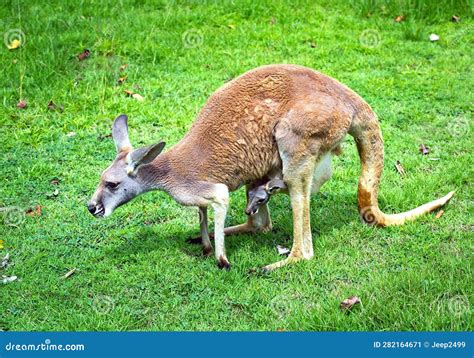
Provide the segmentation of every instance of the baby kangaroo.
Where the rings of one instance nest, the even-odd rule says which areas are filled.
[[[274,194],[283,190],[287,192],[287,187],[282,179],[275,178],[270,180],[265,183],[251,188],[248,193],[248,200],[245,212],[248,215],[254,215],[258,214],[260,207],[268,203],[272,194]]]
[[[405,213],[386,214],[379,208],[378,193],[384,159],[383,141],[377,116],[370,107],[358,94],[334,79],[308,68],[292,65],[270,65],[254,69],[225,84],[210,97],[186,135],[168,151],[164,152],[165,143],[161,141],[144,148],[133,149],[128,134],[127,116],[121,114],[113,123],[112,134],[116,148],[116,158],[102,174],[96,190],[88,204],[89,211],[96,217],[109,216],[119,206],[148,191],[163,190],[181,204],[199,207],[202,215],[201,232],[204,251],[210,253],[212,248],[207,227],[207,206],[214,210],[215,255],[219,268],[230,269],[230,264],[225,251],[224,235],[232,233],[266,231],[272,226],[267,204],[261,205],[254,215],[249,215],[246,223],[228,228],[224,227],[229,201],[229,194],[245,184],[248,192],[254,183],[276,171],[280,173],[290,197],[293,216],[293,245],[288,258],[263,268],[268,271],[303,259],[310,259],[314,256],[310,218],[310,195],[327,179],[333,150],[342,142],[347,134],[354,136],[361,164],[358,192],[358,208],[365,223],[378,226],[400,225],[447,203],[454,192]]]

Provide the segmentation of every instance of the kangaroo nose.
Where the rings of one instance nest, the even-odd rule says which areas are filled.
[[[92,214],[94,214],[96,210],[96,205],[89,202],[88,204],[87,202],[87,207],[89,212]]]

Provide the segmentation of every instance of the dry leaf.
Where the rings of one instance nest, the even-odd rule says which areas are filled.
[[[398,172],[401,176],[404,176],[406,173],[402,165],[401,166],[401,162],[397,160],[397,163],[396,161],[395,166]]]
[[[50,198],[57,197],[59,194],[59,189],[55,189],[54,192],[50,193],[48,193],[47,192],[46,197],[52,199]]]
[[[8,253],[7,253],[0,262],[0,269],[6,268],[9,264],[9,260],[10,258]]]
[[[456,23],[460,21],[460,17],[455,15],[453,15],[451,19],[452,22],[456,22]]]
[[[125,94],[128,96],[132,96],[134,92],[130,90],[124,90]]]
[[[440,38],[439,36],[433,33],[433,34],[430,35],[429,38],[431,42],[434,42],[439,40]]]
[[[41,216],[42,208],[42,206],[37,204],[35,208],[28,208],[25,212],[26,215],[31,217],[40,216]]]
[[[57,106],[52,100],[50,100],[47,106],[48,110],[52,111],[56,111],[63,112],[64,110],[64,106],[62,105]]]
[[[74,268],[70,270],[63,276],[63,279],[67,279],[68,278],[74,274],[76,270],[76,268]]]
[[[68,137],[72,137],[76,135],[76,132],[75,132],[71,131],[73,132],[69,132],[65,135]]]
[[[424,155],[430,154],[429,153],[429,148],[424,145],[425,144],[420,144],[419,149],[420,152]]]
[[[233,29],[235,29],[235,25],[231,24],[226,25],[231,29],[235,30]]]
[[[27,106],[27,104],[25,100],[20,100],[17,104],[17,108],[21,109],[25,109]]]
[[[77,55],[78,60],[81,61],[82,61],[86,59],[91,55],[91,51],[87,49],[83,49],[85,50],[81,53]]]
[[[143,101],[144,99],[144,97],[137,93],[134,93],[132,96],[133,98],[139,101]]]
[[[13,50],[19,48],[21,45],[21,41],[19,39],[16,39],[12,40],[8,45],[7,43],[7,47],[9,50]]]
[[[54,178],[50,180],[50,184],[55,185],[59,185],[60,181],[60,179],[58,178]]]
[[[356,304],[361,304],[361,300],[356,296],[352,296],[348,298],[341,302],[340,307],[340,309],[344,311],[348,311],[352,309]]]
[[[279,255],[285,256],[289,254],[290,252],[291,251],[287,248],[280,245],[277,245],[277,251]]]
[[[122,73],[128,66],[128,64],[123,64],[125,65],[121,65],[119,69]]]
[[[110,133],[108,134],[103,134],[99,136],[98,137],[97,139],[101,141],[107,138],[112,138],[112,134]]]
[[[439,210],[437,214],[435,216],[436,219],[438,219],[443,215],[445,211],[442,209],[440,210]]]
[[[126,79],[128,76],[129,75],[125,75],[125,76],[119,78],[118,80],[118,84],[123,84],[123,83]]]
[[[400,15],[395,18],[395,22],[400,22],[404,20],[405,18],[405,16],[404,15]]]
[[[12,276],[8,277],[6,276],[2,276],[2,280],[3,284],[7,284],[13,282],[17,280],[17,276]]]
[[[316,48],[317,46],[315,42],[311,42],[310,45],[311,48]]]

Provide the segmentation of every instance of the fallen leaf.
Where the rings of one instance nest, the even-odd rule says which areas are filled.
[[[143,101],[144,99],[144,97],[137,93],[134,93],[132,96],[133,98],[139,101]]]
[[[0,250],[4,248],[4,241],[0,239]]]
[[[75,132],[71,131],[73,132],[69,132],[65,135],[68,137],[72,137],[76,135],[76,132]]]
[[[400,161],[397,160],[395,164],[395,166],[398,172],[401,176],[404,176],[406,173]]]
[[[290,253],[290,250],[287,248],[280,245],[277,245],[277,251],[279,255],[286,256]]]
[[[4,285],[5,284],[13,282],[17,280],[17,276],[7,276],[3,275],[2,277],[2,281]]]
[[[398,23],[404,20],[405,18],[405,16],[404,15],[400,15],[395,18],[395,22],[399,22]]]
[[[455,15],[453,15],[451,19],[452,22],[456,22],[456,23],[460,21],[460,17]]]
[[[352,296],[342,301],[340,305],[340,309],[343,311],[348,311],[352,309],[356,304],[361,304],[361,300],[356,296]]]
[[[86,59],[91,55],[91,51],[87,49],[83,49],[85,50],[81,53],[77,55],[78,60],[81,61],[82,61]]]
[[[316,48],[317,46],[315,42],[311,42],[310,45],[311,48]]]
[[[42,208],[42,206],[37,204],[35,208],[28,208],[25,212],[26,215],[30,217],[41,216]]]
[[[13,64],[15,64],[19,61],[17,59],[13,59],[12,63],[13,61]]]
[[[112,138],[112,134],[110,133],[108,134],[103,134],[98,137],[98,140],[102,141],[103,140],[107,138]]]
[[[424,145],[425,144],[420,144],[419,149],[420,152],[424,155],[430,154],[429,153],[429,148]]]
[[[125,65],[121,65],[119,69],[122,73],[128,66],[128,64],[123,64]]]
[[[272,17],[270,20],[270,24],[272,25],[276,24],[277,20],[275,17]]]
[[[445,211],[442,209],[440,210],[439,210],[437,214],[435,216],[436,219],[438,219],[443,215]]]
[[[3,284],[7,284],[13,282],[17,280],[17,276],[12,276],[6,277],[8,276],[2,276],[2,280]]]
[[[143,101],[144,99],[144,97],[139,94],[134,92],[130,90],[124,90],[124,91],[126,95],[135,99],[139,101]]]
[[[9,260],[10,258],[8,253],[7,253],[0,262],[0,269],[6,268],[9,264]]]
[[[7,43],[7,47],[9,50],[13,50],[19,48],[21,45],[21,41],[19,39],[16,39],[12,40],[8,45]]]
[[[17,104],[17,108],[21,109],[25,109],[27,106],[27,104],[25,100],[20,100]]]
[[[63,279],[67,279],[68,278],[74,274],[76,270],[76,268],[74,268],[70,270],[63,276]]]
[[[231,29],[235,29],[235,25],[231,24],[226,25]]]
[[[431,42],[434,42],[439,40],[440,38],[439,36],[433,33],[433,34],[430,35],[429,38]]]
[[[123,83],[126,79],[128,76],[127,74],[126,76],[120,77],[118,80],[118,84],[123,84]]]
[[[277,328],[277,332],[283,332],[286,330],[283,328]]]
[[[55,104],[52,100],[50,100],[47,106],[48,110],[53,111],[57,111],[62,112],[64,111],[64,107],[63,105],[59,105],[59,106]]]
[[[46,196],[47,198],[51,198],[56,197],[59,195],[59,189],[55,189],[52,193],[47,193]]]
[[[54,178],[50,180],[50,184],[55,185],[59,185],[60,181],[60,179],[58,178]]]

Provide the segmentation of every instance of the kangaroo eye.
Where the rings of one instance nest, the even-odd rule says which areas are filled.
[[[112,182],[107,181],[106,183],[105,181],[105,186],[110,189],[112,189],[112,190],[117,188],[119,184],[120,183]]]
[[[262,198],[260,199],[258,199],[257,202],[258,203],[260,204],[264,202],[266,200]]]

